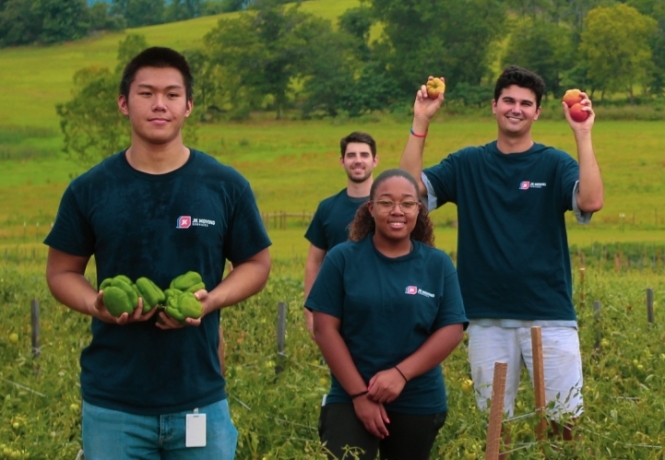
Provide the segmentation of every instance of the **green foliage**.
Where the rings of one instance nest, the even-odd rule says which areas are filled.
[[[349,34],[357,40],[356,51],[358,58],[363,61],[367,61],[371,55],[371,50],[369,44],[371,28],[375,21],[372,15],[372,10],[368,7],[363,5],[359,7],[349,9],[340,16],[338,20],[339,28]]]
[[[202,0],[171,0],[165,10],[165,18],[166,22],[173,22],[195,18],[201,16],[203,8]]]
[[[104,30],[115,31],[123,30],[126,26],[126,20],[121,16],[116,15],[114,16],[109,13],[109,5],[105,2],[96,2],[90,6],[90,24],[91,30],[96,31]]]
[[[0,46],[18,45],[36,42],[39,36],[41,27],[39,19],[31,7],[31,3],[25,0],[8,0],[0,11]]]
[[[574,266],[574,291],[583,363],[585,413],[575,425],[581,440],[564,444],[553,438],[541,443],[536,440],[533,389],[526,373],[522,375],[513,421],[504,420],[504,427],[511,432],[513,444],[500,450],[518,449],[512,456],[521,459],[571,459],[617,458],[654,460],[662,457],[665,434],[661,418],[653,415],[665,411],[665,400],[661,391],[665,369],[665,317],[660,309],[665,292],[664,272],[627,266],[618,271],[587,265],[583,283]],[[275,260],[267,287],[260,294],[222,312],[226,348],[226,374],[231,416],[239,432],[238,460],[273,459],[325,459],[318,437],[317,427],[321,398],[329,390],[329,372],[315,344],[307,336],[302,313],[302,278],[304,259],[291,256]],[[4,312],[0,332],[0,427],[0,454],[1,458],[72,460],[81,446],[81,406],[78,357],[90,339],[90,318],[59,305],[49,294],[43,274],[44,260],[0,265],[0,306]],[[446,359],[444,373],[448,396],[449,416],[434,445],[432,459],[483,459],[488,417],[477,409],[473,392],[465,384],[469,377],[466,340]],[[31,352],[30,300],[39,300],[41,320],[41,354],[34,358]],[[276,348],[276,315],[278,301],[287,303],[285,357],[278,355]],[[648,324],[644,302],[646,286],[654,288],[655,323]],[[592,303],[597,300],[601,307],[596,316]],[[87,272],[94,284],[94,272]]]
[[[532,19],[528,18],[519,21],[511,28],[512,32],[503,61],[504,65],[518,65],[530,69],[542,77],[546,85],[546,92],[555,97],[560,97],[567,88],[561,88],[561,74],[571,68],[576,61],[573,57],[573,48],[571,32],[569,28],[553,22],[541,19]]]
[[[119,15],[125,18],[128,27],[137,27],[146,25],[161,24],[164,20],[165,5],[164,0],[112,0],[110,12],[115,15]]]
[[[582,34],[581,50],[585,53],[589,66],[588,75],[595,89],[606,90],[611,92],[627,91],[632,101],[635,85],[647,85],[653,64],[651,60],[651,50],[648,43],[656,31],[656,21],[652,18],[642,15],[635,9],[624,4],[617,4],[606,7],[598,7],[590,11],[585,20],[585,28]]]
[[[499,0],[473,0],[462,2],[451,0],[416,0],[409,2],[398,0],[371,0],[373,12],[383,25],[383,39],[385,43],[377,57],[385,62],[390,75],[398,84],[402,94],[412,97],[420,83],[426,81],[428,75],[441,75],[447,78],[447,86],[452,90],[458,83],[480,84],[489,73],[489,47],[502,31],[502,26],[505,19],[505,9]]]
[[[37,0],[33,5],[33,9],[42,20],[42,29],[40,35],[40,41],[44,43],[55,43],[79,39],[86,36],[90,28],[88,7],[85,0]]]
[[[97,3],[91,7],[87,5],[86,0],[10,0],[0,3],[0,46],[9,46],[35,43],[50,44],[80,39],[86,37],[91,30],[119,30],[125,26],[122,18],[110,17],[107,13],[107,5],[103,3]]]
[[[68,102],[58,105],[56,110],[61,119],[60,127],[64,135],[64,145],[63,150],[85,166],[91,166],[97,163],[101,159],[114,153],[129,144],[129,129],[117,107],[118,83],[117,75],[113,73],[107,68],[86,68],[77,72],[74,76],[74,84],[76,89],[72,94],[72,99]]]

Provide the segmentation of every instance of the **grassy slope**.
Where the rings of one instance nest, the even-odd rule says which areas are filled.
[[[30,125],[58,129],[58,120],[54,108],[55,104],[66,101],[70,96],[73,74],[81,68],[90,66],[115,67],[116,63],[118,43],[129,33],[145,34],[149,45],[169,46],[179,50],[196,48],[205,34],[216,26],[220,18],[230,14],[204,17],[182,22],[132,29],[119,33],[106,34],[80,41],[49,47],[20,47],[0,50],[0,80],[3,84],[3,101],[0,105],[0,125]],[[341,14],[347,9],[359,5],[359,0],[315,0],[303,2],[302,10],[334,21]]]

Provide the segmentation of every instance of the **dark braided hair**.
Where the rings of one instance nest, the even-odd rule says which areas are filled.
[[[375,229],[375,223],[373,218],[366,203],[360,207],[356,213],[349,232],[349,240],[357,242],[369,235],[374,233]],[[411,238],[421,242],[429,246],[434,246],[434,237],[433,224],[429,218],[426,206],[421,206],[417,217],[415,226],[411,234]],[[407,171],[400,169],[390,169],[381,173],[374,181],[371,187],[369,200],[373,201],[376,189],[381,183],[390,178],[395,177],[402,177],[406,179],[413,185],[417,196],[418,186],[415,180]]]

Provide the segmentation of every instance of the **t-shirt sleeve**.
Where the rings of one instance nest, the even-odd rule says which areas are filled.
[[[238,263],[248,259],[271,245],[271,242],[268,236],[255,200],[254,194],[248,185],[241,194],[231,217],[229,236],[224,242],[224,252],[232,263]]]
[[[95,237],[90,223],[80,205],[70,184],[65,191],[60,203],[55,221],[51,230],[43,243],[55,249],[71,255],[83,257],[88,257],[93,254],[95,246]]]
[[[565,211],[572,210],[573,208],[572,202],[576,194],[575,192],[576,184],[579,180],[579,167],[577,162],[569,155],[561,151],[562,159],[560,165],[560,188],[562,196],[562,203]]]
[[[445,255],[443,272],[444,280],[444,285],[443,294],[440,298],[438,311],[435,320],[433,329],[437,330],[445,326],[462,323],[465,330],[469,324],[465,312],[458,280],[457,272],[449,257]]]
[[[457,160],[457,155],[450,155],[438,164],[429,168],[424,169],[423,173],[427,180],[424,182],[427,188],[428,194],[428,208],[430,211],[441,206],[447,202],[456,202],[456,186],[455,163]]]
[[[305,234],[305,238],[313,245],[318,248],[325,251],[329,249],[323,225],[322,216],[323,211],[320,203]]]
[[[335,246],[326,256],[320,271],[316,278],[305,304],[307,308],[313,311],[319,311],[341,319],[345,294],[342,261],[340,253]]]

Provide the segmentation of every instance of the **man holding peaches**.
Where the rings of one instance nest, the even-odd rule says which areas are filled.
[[[399,165],[419,180],[420,193],[424,196],[430,211],[450,201],[457,205],[459,225],[458,242],[458,271],[461,290],[468,319],[469,357],[478,406],[485,410],[491,396],[494,362],[508,362],[505,402],[505,411],[512,415],[523,361],[533,378],[533,361],[530,333],[531,326],[542,326],[546,401],[553,402],[547,415],[556,434],[563,427],[563,439],[572,440],[571,422],[582,413],[582,369],[576,317],[572,301],[572,279],[564,214],[571,209],[579,223],[588,223],[593,212],[600,210],[603,204],[603,183],[592,145],[591,132],[595,117],[590,99],[580,92],[579,102],[587,117],[572,117],[568,104],[562,104],[566,119],[573,132],[577,150],[577,161],[563,151],[534,142],[531,129],[541,112],[540,104],[545,88],[543,80],[534,73],[522,68],[512,66],[505,69],[496,82],[492,110],[496,118],[498,131],[497,139],[482,146],[468,147],[449,155],[438,164],[423,170],[423,153],[426,136],[431,120],[444,101],[443,93],[435,97],[428,96],[425,84],[417,93],[411,132]]]

